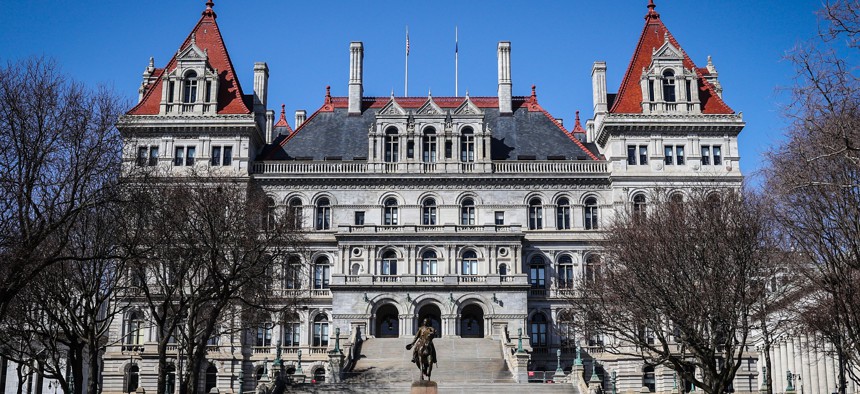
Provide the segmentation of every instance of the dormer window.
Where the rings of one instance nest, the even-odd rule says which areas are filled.
[[[197,73],[192,70],[186,73],[183,82],[184,86],[183,97],[183,103],[189,104],[197,102],[197,87],[198,89]]]
[[[386,130],[385,135],[385,153],[384,151],[385,162],[394,163],[398,161],[399,139],[398,135],[398,131],[395,127],[391,127]]]
[[[475,162],[475,139],[473,129],[470,127],[465,127],[461,133],[461,162]]]
[[[663,97],[666,102],[676,102],[675,77],[674,71],[668,70],[663,73],[662,88],[663,86]]]

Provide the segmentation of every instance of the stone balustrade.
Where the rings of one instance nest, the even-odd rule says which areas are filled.
[[[468,285],[521,286],[528,285],[528,279],[526,274],[501,276],[496,274],[492,275],[418,275],[414,274],[392,275],[349,275],[333,274],[331,281],[331,286],[400,286],[407,285],[430,286]]]
[[[252,172],[256,174],[276,175],[281,174],[301,175],[328,174],[358,174],[397,173],[468,173],[485,172],[501,174],[590,174],[609,173],[608,163],[604,161],[579,160],[575,161],[555,160],[538,161],[534,160],[523,160],[521,161],[495,161],[479,168],[475,163],[388,163],[370,164],[364,161],[265,161],[253,163]],[[479,171],[480,168],[487,168],[489,171]]]

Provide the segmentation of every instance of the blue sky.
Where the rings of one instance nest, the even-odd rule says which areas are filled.
[[[519,1],[340,1],[215,0],[220,27],[245,93],[251,93],[253,61],[266,61],[270,67],[269,106],[279,112],[281,103],[285,104],[291,125],[295,109],[316,110],[322,103],[326,85],[332,85],[332,95],[347,95],[349,41],[365,42],[365,96],[388,96],[393,88],[398,96],[403,94],[405,27],[410,26],[409,95],[454,95],[454,27],[459,26],[459,82],[461,96],[467,88],[472,96],[496,95],[496,44],[502,40],[512,41],[512,70],[515,95],[529,95],[531,85],[535,83],[540,104],[570,126],[578,109],[584,121],[592,114],[590,70],[594,60],[607,61],[609,92],[617,90],[642,29],[648,0],[552,1],[541,0]],[[778,89],[792,84],[793,68],[782,56],[799,42],[814,38],[819,29],[815,13],[821,0],[744,0],[704,1],[656,0],[657,9],[669,29],[698,66],[704,66],[708,55],[712,56],[724,88],[724,99],[734,110],[743,112],[747,126],[741,134],[741,169],[749,176],[763,165],[762,154],[780,139],[785,123],[780,114],[789,97]],[[155,56],[156,67],[163,67],[196,23],[206,0],[99,1],[0,0],[0,62],[33,55],[44,55],[57,59],[66,73],[87,84],[108,84],[129,101],[135,100],[142,73],[150,56]]]

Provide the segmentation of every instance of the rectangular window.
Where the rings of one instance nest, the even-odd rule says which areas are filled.
[[[211,98],[212,82],[210,81],[208,81],[206,82],[205,101],[208,103],[212,101]]]
[[[685,163],[684,146],[675,146],[676,157],[676,161],[677,165],[684,165]]]
[[[691,101],[692,101],[691,81],[687,79],[686,84],[686,101],[690,102]]]
[[[646,165],[648,161],[647,156],[647,146],[643,145],[639,145],[639,164],[642,165]]]
[[[176,147],[175,150],[174,161],[174,165],[177,166],[181,166],[185,165],[184,156],[185,151],[185,147]]]
[[[408,141],[407,144],[407,158],[412,159],[414,156],[414,141]]]
[[[170,83],[169,81],[168,95],[167,99],[168,103],[173,103],[174,101],[175,82],[171,81]]]
[[[190,146],[186,148],[186,166],[193,166],[195,157],[196,147],[192,146]]]
[[[649,80],[648,83],[648,101],[654,101],[654,82],[653,80]]]
[[[673,155],[673,147],[670,145],[668,145],[664,147],[664,164],[668,166],[668,165],[672,165],[674,164]]]
[[[365,223],[365,212],[363,211],[356,211],[355,214],[355,219],[354,221],[355,225],[359,226],[363,226]]]
[[[223,149],[223,156],[222,163],[224,166],[228,166],[232,165],[232,146],[224,146]]]
[[[701,148],[701,164],[704,165],[710,165],[710,146],[704,145]]]
[[[148,166],[156,166],[157,164],[159,153],[159,148],[156,146],[150,146],[149,153],[149,157]]]
[[[452,141],[449,140],[445,142],[445,156],[447,159],[451,159],[452,157],[452,149],[453,151],[452,145]]]
[[[148,153],[148,148],[146,147],[139,147],[138,149],[137,162],[137,166],[141,167],[146,165]]]
[[[219,146],[214,146],[212,147],[211,160],[211,165],[214,166],[220,166],[221,164],[221,147]]]
[[[289,347],[295,347],[299,346],[300,340],[300,323],[285,323],[283,327],[284,332],[282,346]]]
[[[257,328],[255,346],[262,347],[271,346],[272,325],[269,322],[258,327]]]
[[[504,212],[502,211],[496,211],[495,214],[495,225],[504,225],[505,220],[504,219]]]
[[[530,284],[532,288],[544,288],[545,286],[546,280],[545,276],[546,272],[546,265],[530,265]]]
[[[713,165],[721,165],[722,160],[721,153],[721,146],[715,145],[712,147],[713,153]]]
[[[636,146],[634,145],[628,145],[627,148],[627,164],[630,165],[636,165]]]

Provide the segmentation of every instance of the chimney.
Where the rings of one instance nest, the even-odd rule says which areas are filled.
[[[269,70],[267,64],[264,62],[255,62],[254,67],[254,111],[260,113],[265,112],[267,101],[267,94]]]
[[[305,122],[306,118],[306,111],[304,110],[296,110],[295,115],[295,129],[297,129]]]
[[[498,94],[499,110],[501,114],[512,114],[512,88],[510,62],[510,54],[511,46],[510,42],[503,41],[498,43]]]
[[[349,88],[349,95],[348,114],[361,114],[361,105],[363,90],[362,84],[363,82],[363,42],[352,42],[350,45],[350,65]]]
[[[592,71],[593,108],[595,116],[606,113],[608,109],[607,106],[606,70],[606,63],[602,61],[598,61],[593,64]]]

